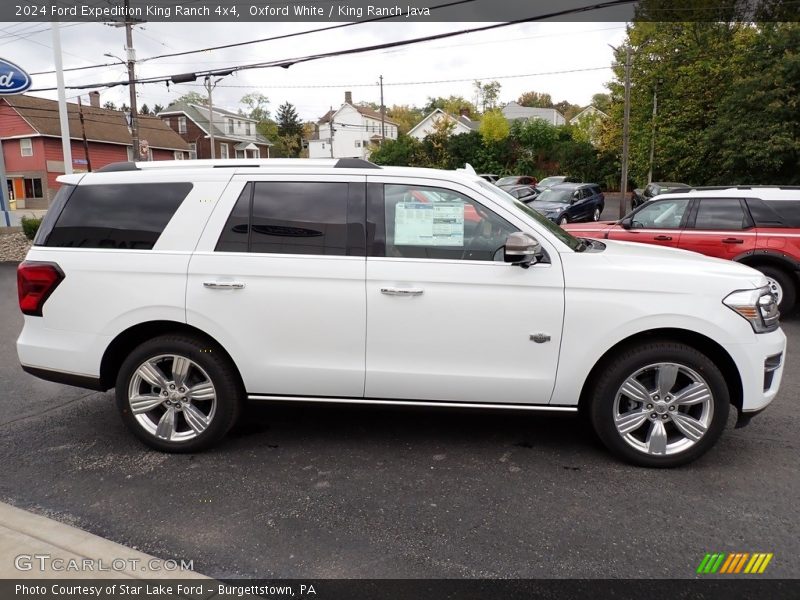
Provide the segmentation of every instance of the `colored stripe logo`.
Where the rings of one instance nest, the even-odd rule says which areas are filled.
[[[696,571],[697,574],[763,574],[774,555],[773,553],[706,553]]]

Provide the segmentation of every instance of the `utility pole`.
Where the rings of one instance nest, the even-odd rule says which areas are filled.
[[[126,31],[126,58],[129,82],[130,108],[130,125],[131,131],[134,161],[141,159],[137,109],[137,102],[135,86],[135,69],[136,57],[133,45],[132,33],[133,21],[126,16],[130,13],[130,0],[125,0],[125,11],[126,19],[124,24]]]
[[[652,124],[649,165],[647,184],[652,183],[654,160],[656,128],[657,106],[657,85],[654,87],[653,98]]]
[[[331,105],[330,112],[331,115],[330,120],[330,148],[331,158],[334,158],[334,113]]]
[[[78,95],[79,117],[80,121],[83,145],[86,163],[88,172],[92,171],[89,152],[89,147],[85,127],[85,123],[84,114],[82,108],[82,104],[81,97]]]
[[[207,92],[208,99],[209,119],[209,133],[211,149],[211,160],[216,158],[215,138],[213,118],[213,91],[219,81],[219,80],[212,82],[211,76],[205,76],[204,86]]]
[[[385,110],[383,92],[383,77],[381,74],[379,78],[380,86],[380,101],[381,123],[381,145],[383,145],[385,141]]]
[[[57,79],[59,113],[65,174],[73,174],[70,134],[66,101],[61,48],[60,31],[60,24],[53,21],[52,26],[53,48]]]
[[[626,44],[625,80],[624,105],[623,138],[623,142],[621,166],[621,198],[619,208],[619,219],[623,218],[626,215],[627,203],[628,165],[629,151],[629,137],[630,103],[631,71],[631,46]]]

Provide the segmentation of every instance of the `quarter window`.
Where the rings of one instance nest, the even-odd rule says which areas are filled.
[[[441,188],[388,184],[384,186],[386,242],[386,256],[390,257],[486,261],[503,261],[503,250],[507,236],[518,229],[475,201],[457,192]]]
[[[631,227],[636,228],[675,229],[680,227],[685,212],[689,203],[689,198],[679,199],[649,202],[640,210],[633,215]]]
[[[695,229],[710,230],[741,230],[749,227],[749,221],[744,212],[739,199],[731,198],[724,198],[722,199],[713,199],[701,200],[699,205],[695,222]]]
[[[348,183],[255,182],[247,185],[240,196],[216,245],[216,251],[292,254],[332,255],[346,255],[348,227],[347,223]]]
[[[76,187],[66,203],[52,230],[45,239],[35,238],[38,246],[149,250],[154,246],[169,221],[192,188],[191,183],[148,183],[142,184],[87,185]]]

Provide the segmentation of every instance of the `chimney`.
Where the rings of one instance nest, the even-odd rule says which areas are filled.
[[[459,112],[460,112],[460,116],[466,117],[468,120],[470,117],[470,109],[466,107],[462,107]]]
[[[352,92],[350,91],[345,91],[345,103],[350,104],[352,104]]]
[[[90,106],[97,108],[101,107],[100,106],[100,93],[97,91],[91,91],[89,95]]]

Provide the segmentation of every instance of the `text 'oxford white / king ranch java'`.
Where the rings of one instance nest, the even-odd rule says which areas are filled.
[[[0,58],[0,95],[6,95],[19,94],[24,92],[31,87],[31,78],[24,70],[14,63],[4,59]]]

